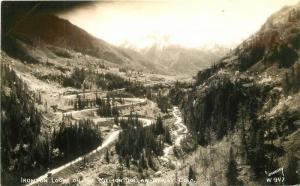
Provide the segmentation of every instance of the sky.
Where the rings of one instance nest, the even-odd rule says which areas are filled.
[[[150,46],[156,43],[165,45],[174,44],[189,48],[202,47],[208,45],[216,45],[231,46],[239,43],[258,30],[271,14],[279,10],[286,5],[293,5],[299,2],[299,0],[147,0],[132,1],[124,0],[118,1],[104,1],[81,7],[59,14],[60,17],[67,19],[72,23],[80,27],[96,37],[104,40],[112,44],[138,48],[142,48]]]

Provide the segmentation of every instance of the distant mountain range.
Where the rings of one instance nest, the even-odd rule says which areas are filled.
[[[33,47],[41,49],[49,45],[56,50],[69,50],[92,56],[109,61],[122,67],[127,67],[164,74],[194,74],[199,70],[210,65],[217,60],[227,52],[226,48],[219,47],[218,50],[194,49],[190,49],[178,46],[172,45],[161,47],[156,45],[140,50],[114,46],[102,40],[91,35],[82,29],[74,25],[68,21],[60,18],[54,15],[46,14],[38,14],[36,15],[24,15],[17,17],[8,25],[4,25],[4,33],[2,37],[2,48],[11,56],[29,62],[36,62],[40,61],[34,55],[30,54],[29,49]],[[10,27],[5,29],[5,26]]]
[[[189,74],[193,74],[201,69],[207,67],[218,60],[224,55],[225,55],[228,50],[227,48],[221,47],[216,50],[212,51],[208,50],[204,48],[198,49],[200,48],[186,48],[176,45],[170,45],[161,47],[158,45],[154,45],[142,50],[141,52],[147,59],[151,59],[153,63],[157,65],[161,65],[165,68],[176,73]]]

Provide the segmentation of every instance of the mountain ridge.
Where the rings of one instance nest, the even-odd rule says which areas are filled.
[[[174,74],[178,73],[183,74],[194,75],[196,71],[207,66],[218,59],[227,52],[226,48],[219,47],[217,51],[210,51],[203,48],[191,49],[173,45],[164,46],[163,48],[157,48],[157,44],[144,49],[139,50],[126,47],[120,47],[114,46],[100,39],[93,36],[84,30],[78,27],[67,20],[63,19],[51,14],[25,15],[15,17],[11,25],[4,25],[3,30],[8,31],[2,36],[3,40],[3,44],[2,48],[10,55],[24,60],[28,62],[31,61],[37,63],[38,59],[34,56],[30,55],[30,50],[36,48],[42,48],[48,45],[55,47],[62,51],[69,50],[79,52],[85,55],[89,55],[98,58],[103,59],[116,64],[122,67],[129,67],[164,74]],[[188,65],[185,63],[188,59]]]
[[[36,15],[32,15],[26,16],[10,26],[9,32],[4,34],[2,49],[12,56],[23,59],[23,60],[37,62],[38,60],[33,57],[27,57],[31,55],[27,51],[36,48],[42,48],[48,45],[59,47],[60,50],[72,50],[87,55],[106,60],[121,66],[133,66],[139,69],[149,70],[156,70],[154,66],[146,68],[143,64],[139,64],[130,57],[130,55],[116,47],[106,42],[91,35],[82,29],[74,25],[68,21],[51,14],[40,14]]]
[[[254,34],[216,63],[209,68],[200,71],[195,78],[196,82],[188,91],[189,92],[176,100],[181,100],[181,107],[185,122],[191,132],[187,147],[187,152],[199,145],[204,147],[217,145],[226,141],[232,143],[227,147],[232,149],[238,162],[235,166],[238,170],[234,179],[234,183],[239,185],[241,180],[244,184],[275,184],[274,180],[269,183],[264,173],[282,167],[289,173],[290,164],[299,164],[299,155],[300,143],[300,124],[300,46],[300,4],[292,7],[285,8],[272,15],[260,30]],[[294,175],[294,180],[289,177],[285,183],[296,184]],[[214,179],[214,183],[222,183],[222,176]],[[224,153],[217,149],[215,153]],[[292,170],[299,172],[299,167]],[[292,156],[293,162],[289,162]]]

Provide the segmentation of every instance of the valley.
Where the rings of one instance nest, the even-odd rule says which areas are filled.
[[[119,120],[125,120],[134,117],[130,114],[134,113],[138,115],[138,121],[142,123],[144,127],[148,127],[155,123],[158,116],[168,117],[169,123],[166,127],[170,129],[170,133],[173,145],[167,145],[163,150],[163,156],[157,159],[157,165],[166,166],[165,171],[169,170],[169,163],[174,164],[177,159],[173,152],[174,146],[180,147],[180,143],[186,134],[188,129],[183,125],[178,107],[169,107],[168,115],[160,110],[152,97],[156,94],[155,91],[150,92],[150,97],[147,98],[142,95],[138,97],[128,94],[127,87],[108,90],[98,89],[79,89],[61,86],[55,82],[44,79],[40,79],[40,75],[36,76],[36,72],[43,72],[39,69],[39,65],[35,67],[34,71],[30,72],[26,65],[3,54],[6,64],[11,68],[16,69],[16,75],[28,85],[29,91],[39,95],[40,102],[38,105],[39,110],[44,113],[42,120],[48,124],[41,127],[41,132],[45,134],[53,132],[53,130],[59,130],[55,123],[66,120],[74,122],[88,119],[100,127],[101,133],[103,140],[102,144],[96,147],[89,152],[59,166],[55,166],[47,171],[42,175],[32,181],[27,185],[38,185],[46,182],[48,183],[54,179],[60,181],[65,180],[60,184],[66,184],[74,178],[82,177],[87,178],[79,181],[85,185],[93,185],[97,181],[98,175],[104,173],[108,174],[106,169],[109,167],[113,170],[118,170],[118,166],[117,155],[114,149],[114,146],[122,129],[116,118]],[[106,116],[99,115],[99,105],[94,104],[100,100],[112,105],[119,112],[117,117],[109,114]],[[144,84],[146,89],[152,90],[153,86],[157,86],[162,87],[156,90],[161,91],[165,88],[177,80],[173,77],[161,76],[166,78],[165,83],[151,81]],[[113,69],[105,70],[107,72],[117,74],[116,76],[127,77],[128,75]],[[108,150],[112,154],[110,164],[105,163],[104,157]],[[127,169],[132,175],[140,175],[139,171]],[[138,77],[135,82],[144,82]],[[142,78],[147,75],[140,72]],[[85,103],[85,106],[80,106],[81,102]],[[97,72],[103,71],[100,67]],[[116,174],[112,171],[110,175]],[[96,169],[94,167],[102,167]]]
[[[23,7],[16,2],[4,3],[8,11],[4,11],[1,57],[1,185],[82,185],[86,186],[103,185],[160,185],[164,186],[241,185],[290,185],[299,184],[300,158],[300,4],[284,7],[270,16],[260,29],[233,49],[216,45],[211,49],[158,44],[141,49],[113,45],[93,36],[88,32],[51,12],[53,7],[42,13],[34,7],[52,7],[46,2]]]

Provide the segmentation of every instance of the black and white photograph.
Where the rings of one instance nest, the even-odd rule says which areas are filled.
[[[1,144],[1,170],[0,185],[9,186],[241,186],[300,185],[300,0],[99,0],[95,1],[1,1]]]

